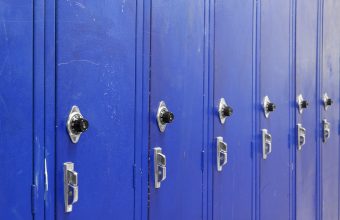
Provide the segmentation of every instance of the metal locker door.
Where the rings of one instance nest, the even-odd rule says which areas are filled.
[[[33,80],[33,1],[25,0],[14,0],[12,1],[1,1],[0,6],[0,61],[1,65],[0,74],[0,156],[0,219],[32,219],[31,206],[31,188],[33,177]]]
[[[123,2],[113,1],[95,1],[85,0],[80,2],[72,1],[58,1],[56,20],[56,66],[56,116],[56,158],[56,195],[57,219],[134,219],[134,191],[133,184],[135,113],[135,53],[136,1],[128,0]]]
[[[253,177],[252,143],[253,131],[253,88],[252,84],[253,76],[252,72],[253,56],[253,0],[244,1],[232,0],[227,1],[221,0],[215,1],[215,32],[214,93],[214,132],[215,143],[213,147],[213,193],[213,219],[219,220],[226,219],[252,219]],[[226,165],[220,164],[218,148],[217,137],[221,137],[227,145]],[[220,105],[222,97],[226,101],[226,106]]]
[[[296,169],[296,218],[300,220],[317,218],[317,173],[317,125],[316,116],[318,103],[316,89],[316,84],[317,38],[318,28],[317,24],[318,10],[318,0],[301,0],[296,2],[296,89],[295,96],[296,94],[295,110],[296,114],[295,133]]]
[[[321,60],[321,92],[319,95],[319,100],[321,112],[320,116],[321,150],[321,207],[322,219],[338,219],[339,215],[339,146],[339,83],[340,79],[339,56],[339,51],[340,22],[339,24],[340,17],[339,13],[340,9],[340,5],[339,1],[333,0],[325,0],[323,3],[323,25]]]
[[[152,0],[151,45],[150,120],[150,163],[151,171],[149,180],[150,186],[150,193],[149,216],[150,220],[169,220],[202,219],[202,185],[203,177],[201,168],[203,143],[203,96],[204,68],[203,64],[204,52],[204,0],[189,0],[185,1],[175,0],[170,1]]]
[[[265,220],[285,220],[290,219],[291,201],[290,189],[292,172],[293,167],[290,164],[290,141],[289,137],[290,129],[290,82],[291,76],[290,55],[290,19],[291,15],[290,10],[290,1],[282,0],[275,1],[267,0],[261,0],[258,15],[258,38],[259,45],[258,49],[259,79],[259,126],[257,131],[259,135],[258,148],[260,154],[258,171],[259,175],[258,203],[258,219]]]

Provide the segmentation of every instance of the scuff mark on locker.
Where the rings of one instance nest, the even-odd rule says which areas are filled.
[[[8,37],[7,28],[5,21],[4,20],[2,21],[3,25],[4,32],[5,40],[8,41]]]
[[[121,12],[124,13],[124,9],[126,1],[127,0],[124,0],[122,1]]]
[[[83,59],[81,60],[72,60],[68,62],[63,62],[58,64],[58,66],[67,65],[78,62],[82,62],[98,66],[101,64],[97,63],[96,63],[90,60]]]
[[[69,5],[72,6],[74,5],[79,7],[83,9],[85,9],[86,8],[84,4],[80,2],[72,0],[67,0],[68,3],[69,1]]]
[[[75,5],[81,7],[79,8],[85,9],[86,8],[85,5],[79,2],[76,2],[75,0]]]

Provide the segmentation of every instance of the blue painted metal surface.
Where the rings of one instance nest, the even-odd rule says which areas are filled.
[[[326,142],[321,144],[321,188],[321,209],[322,219],[339,219],[339,83],[340,79],[339,54],[339,43],[340,29],[339,24],[340,14],[339,16],[340,5],[339,1],[333,0],[324,0],[323,3],[322,38],[321,73],[321,92],[319,95],[319,101],[321,109],[321,117],[319,122],[320,126],[322,125],[321,120],[327,119],[330,124],[331,128],[330,138]],[[335,102],[326,112],[323,108],[322,96],[325,92]]]
[[[55,28],[55,4],[54,0],[49,0],[51,1],[46,1],[45,12],[45,80],[45,88],[44,92],[45,98],[45,120],[44,124],[45,130],[45,155],[44,159],[46,159],[46,171],[49,175],[47,177],[48,185],[48,189],[44,197],[44,203],[45,216],[44,216],[46,220],[53,220],[55,217],[55,176],[55,160],[56,162],[55,152],[56,148],[55,147],[56,138],[55,134],[56,128],[55,124],[56,120],[55,109],[55,97],[56,91],[55,84],[56,86],[55,63],[55,39],[56,35]]]
[[[202,198],[202,171],[203,129],[203,90],[204,68],[203,64],[204,58],[204,0],[174,1],[167,1],[157,0],[152,2],[151,39],[151,54],[150,133],[150,154],[154,147],[161,147],[167,158],[167,179],[162,183],[161,188],[155,189],[153,172],[150,173],[150,199],[149,220],[193,219],[197,220],[202,218],[203,203]],[[164,133],[160,132],[157,125],[156,116],[159,104],[162,100],[166,102],[167,106],[175,115],[174,122],[167,127]]]
[[[317,206],[318,202],[317,198],[317,161],[318,157],[317,150],[317,142],[319,138],[317,131],[318,124],[316,119],[319,100],[317,97],[317,77],[316,73],[317,51],[317,42],[318,30],[317,26],[318,10],[318,0],[296,1],[296,69],[296,90],[295,97],[301,94],[304,99],[308,101],[309,105],[300,115],[297,105],[295,105],[296,119],[296,124],[299,123],[306,129],[306,142],[302,149],[298,151],[297,142],[297,129],[295,132],[296,169],[296,219],[317,219]]]
[[[0,175],[0,219],[148,219],[152,220],[193,219],[257,219],[262,220],[283,219],[339,219],[339,206],[340,152],[339,148],[340,50],[340,2],[336,0],[278,0],[240,1],[204,0],[170,1],[152,0],[96,1],[13,0],[0,2]],[[79,202],[75,204],[72,213],[64,214],[63,173],[63,162],[73,161],[79,176]],[[83,114],[90,122],[90,129],[83,134],[78,144],[72,144],[66,130],[66,120],[72,105],[78,105]],[[162,147],[167,159],[168,174],[160,189],[155,189],[153,176],[152,151],[155,146]],[[155,118],[158,105],[162,99],[175,114],[175,121],[167,127],[165,133],[160,133]],[[216,136],[223,136],[228,145],[229,162],[220,173],[216,171]],[[235,111],[224,126],[220,124],[215,107],[223,96]],[[263,161],[260,134],[262,128],[268,129],[273,139],[272,153]],[[296,148],[296,123],[301,123],[307,130],[306,144],[300,152]],[[278,107],[267,120],[263,115],[261,101],[266,94]],[[295,97],[300,94],[311,104],[301,115],[297,111]],[[331,138],[322,144],[322,119],[327,119],[331,124]],[[322,96],[326,92],[335,102],[326,112],[322,105]],[[48,176],[45,183],[45,157]]]
[[[32,203],[34,219],[37,220],[43,220],[45,216],[44,213],[44,209],[45,191],[48,191],[47,181],[45,181],[45,167],[44,163],[45,139],[45,130],[44,125],[45,113],[44,109],[45,95],[45,62],[44,57],[45,49],[44,38],[45,40],[44,21],[44,11],[45,5],[43,0],[37,0],[33,2],[34,15],[33,50],[34,51],[33,68],[34,75],[33,80],[33,93],[34,97],[33,108],[34,109],[33,116],[33,139],[34,159],[33,163],[34,167],[34,176],[33,181],[34,189],[34,193],[32,193]]]
[[[57,127],[56,134],[56,215],[57,219],[126,219],[134,219],[134,159],[135,143],[134,139],[135,125],[135,91],[136,9],[136,2],[128,0],[123,2],[113,1],[98,2],[94,1],[61,1],[57,3],[56,64],[56,118]],[[76,170],[79,174],[79,201],[75,204],[71,213],[64,214],[63,175],[63,162],[74,162]],[[66,121],[72,105],[77,105],[90,125],[89,130],[81,136],[79,143],[72,144],[66,130]]]
[[[291,187],[292,167],[290,159],[290,147],[291,143],[289,134],[291,130],[290,119],[291,102],[290,97],[290,80],[291,70],[290,66],[291,52],[290,36],[291,22],[290,18],[291,14],[291,6],[289,1],[277,1],[261,0],[258,12],[257,30],[258,32],[258,56],[259,98],[257,106],[259,117],[259,122],[257,148],[259,152],[259,162],[258,173],[259,177],[258,194],[258,219],[265,220],[270,220],[275,219],[279,220],[290,219],[291,203]],[[261,129],[267,129],[272,136],[272,150],[267,159],[262,159],[262,148]],[[263,111],[262,103],[265,96],[269,96],[270,100],[277,105],[276,111],[270,114],[269,118],[265,118]]]
[[[32,1],[15,0],[13,1],[0,1],[0,79],[0,154],[0,207],[0,219],[32,219],[31,208],[31,186],[33,179],[33,93],[33,12]]]
[[[214,91],[214,139],[218,136],[222,136],[228,145],[228,162],[223,168],[221,172],[217,172],[216,161],[216,149],[215,145],[211,146],[215,151],[211,156],[214,158],[212,167],[213,171],[213,201],[211,205],[213,206],[213,219],[219,220],[226,219],[252,219],[253,202],[253,186],[254,182],[253,173],[252,147],[253,133],[253,77],[252,73],[253,69],[253,1],[249,0],[245,1],[227,1],[219,0],[215,2],[215,36]],[[221,124],[218,114],[218,106],[221,98],[225,98],[227,104],[231,106],[234,111],[232,116],[227,118],[224,125]]]
[[[136,86],[135,93],[136,91],[135,120],[136,120],[135,127],[135,168],[135,204],[134,219],[144,220],[148,219],[148,189],[149,162],[148,158],[149,148],[149,89],[150,59],[150,31],[145,31],[150,29],[151,22],[150,24],[151,14],[150,15],[151,6],[150,8],[151,1],[136,1],[137,11],[136,38]]]

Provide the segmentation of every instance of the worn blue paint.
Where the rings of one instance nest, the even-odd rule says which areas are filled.
[[[322,97],[324,93],[328,93],[328,96],[334,100],[334,104],[326,111],[321,108],[321,117],[319,122],[321,126],[321,120],[326,119],[331,123],[331,136],[327,143],[322,143],[320,151],[321,151],[321,191],[322,195],[321,200],[321,209],[322,219],[338,219],[339,215],[339,166],[339,86],[340,72],[339,61],[339,40],[340,32],[339,23],[340,15],[339,17],[340,3],[335,0],[323,0],[322,44],[321,67],[321,92],[319,98],[321,104]]]
[[[36,214],[39,208],[37,204],[38,195],[34,193],[34,199],[31,201],[31,184],[34,182],[36,190],[39,178],[32,176],[33,154],[33,137],[36,137],[36,132],[32,131],[37,127],[36,122],[36,118],[33,114],[33,92],[35,89],[36,82],[33,78],[33,71],[36,72],[36,63],[33,57],[33,10],[32,3],[17,1],[16,2],[2,3],[1,10],[2,20],[1,37],[1,57],[3,58],[1,70],[1,119],[1,158],[4,158],[1,162],[2,170],[0,176],[3,181],[0,188],[2,195],[1,203],[3,207],[8,207],[1,211],[0,218],[9,219],[14,219],[31,218],[32,211]],[[16,7],[20,3],[22,7]],[[23,197],[22,201],[17,199]]]
[[[297,151],[296,139],[294,140],[296,153],[296,219],[304,220],[305,219],[317,219],[317,142],[319,138],[317,131],[318,124],[316,118],[319,105],[319,100],[317,97],[317,91],[316,87],[317,83],[316,67],[317,57],[317,27],[318,1],[297,1],[296,10],[296,92],[295,97],[301,94],[309,103],[309,107],[300,115],[296,104],[295,107],[296,111],[296,124],[300,122],[306,130],[306,143],[301,151]]]
[[[289,219],[291,208],[291,185],[292,167],[290,159],[290,140],[289,136],[290,128],[290,83],[289,81],[291,72],[290,63],[291,54],[290,33],[291,22],[290,18],[291,6],[289,1],[275,1],[261,0],[260,5],[258,25],[258,61],[259,93],[257,107],[259,118],[258,142],[259,162],[258,173],[259,177],[258,194],[258,219],[264,220],[281,219]],[[272,152],[266,160],[262,159],[262,148],[261,133],[260,129],[267,129],[272,136]],[[277,108],[275,112],[271,113],[269,119],[265,118],[263,113],[262,104],[263,97],[267,95],[276,104]]]
[[[151,156],[154,147],[160,146],[167,157],[167,178],[158,190],[154,188],[154,174],[150,172],[150,205],[149,220],[196,219],[202,219],[202,180],[203,176],[201,167],[203,144],[203,107],[204,51],[204,0],[174,1],[167,1],[157,0],[152,2],[151,41],[150,122],[150,150]],[[170,110],[174,112],[175,116],[174,122],[168,126],[164,133],[160,133],[156,121],[156,113],[161,100],[165,101]]]
[[[47,190],[45,183],[44,155],[45,147],[45,135],[44,122],[45,116],[44,112],[45,92],[45,62],[44,57],[45,49],[44,38],[45,40],[44,31],[44,16],[45,2],[42,0],[36,0],[33,5],[34,11],[34,26],[33,41],[34,43],[33,48],[34,52],[33,67],[33,90],[34,98],[33,107],[34,111],[33,116],[33,128],[34,170],[34,175],[33,182],[36,192],[34,193],[32,201],[34,208],[33,212],[35,220],[44,220],[44,208],[45,190]]]
[[[0,219],[32,219],[31,208],[31,186],[33,179],[33,119],[33,12],[32,1],[22,0],[17,0],[13,1],[0,1],[0,8],[0,90],[0,168]],[[21,8],[16,6],[21,4]]]
[[[47,178],[48,189],[45,194],[45,220],[54,220],[55,214],[55,132],[56,128],[55,124],[56,120],[55,113],[55,94],[56,90],[55,85],[55,68],[56,70],[55,61],[55,4],[55,0],[46,1],[45,16],[45,92],[45,120],[44,124],[45,128],[45,152],[44,158],[46,158]]]
[[[125,1],[106,1],[102,2],[90,1],[61,1],[57,3],[56,25],[57,29],[56,36],[56,153],[56,219],[115,219],[134,219],[134,181],[135,139],[135,111],[136,105],[135,98],[136,74],[135,70],[136,32],[136,1],[127,0]],[[68,161],[75,162],[75,169],[79,174],[79,202],[74,205],[73,213],[64,214],[63,185],[63,163]],[[78,105],[82,113],[89,121],[90,125],[89,130],[83,134],[78,144],[72,144],[66,131],[66,121],[72,105]]]
[[[252,219],[253,175],[252,147],[253,131],[252,115],[253,111],[253,88],[252,84],[253,54],[253,1],[215,1],[215,37],[214,48],[215,50],[214,65],[214,134],[213,139],[218,136],[222,136],[228,145],[228,162],[221,172],[217,172],[216,161],[216,148],[213,152],[212,157],[214,158],[212,167],[213,171],[213,219],[219,220],[226,219]],[[217,109],[221,98],[225,98],[226,102],[234,109],[233,115],[227,119],[223,126],[220,122]],[[211,147],[215,148],[215,144]]]

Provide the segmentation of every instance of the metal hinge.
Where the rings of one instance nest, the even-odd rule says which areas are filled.
[[[35,214],[36,212],[36,207],[38,196],[38,190],[37,186],[33,184],[31,187],[31,210],[32,214]]]

